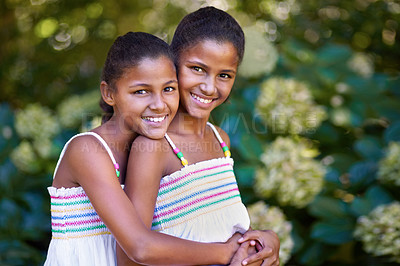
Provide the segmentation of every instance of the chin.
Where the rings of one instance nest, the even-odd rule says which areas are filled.
[[[195,118],[200,118],[198,119],[204,118],[208,118],[210,116],[212,109],[211,110],[197,109],[189,109],[187,112],[189,115]]]
[[[147,132],[144,134],[140,134],[150,139],[156,140],[161,139],[165,136],[166,130],[158,130],[160,131]]]

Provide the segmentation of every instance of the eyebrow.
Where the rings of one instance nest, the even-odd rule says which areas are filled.
[[[152,87],[149,84],[145,83],[135,83],[135,84],[128,86],[128,88],[141,87]],[[163,86],[168,85],[175,83],[179,83],[178,82],[177,80],[170,80],[168,81],[163,84]]]
[[[188,61],[188,63],[192,64],[196,64],[202,67],[203,68],[207,69],[208,67],[208,66],[198,61]],[[221,70],[221,72],[227,72],[236,74],[236,71],[232,69],[223,69],[225,70]]]
[[[178,83],[178,81],[176,80],[169,80],[171,81],[166,81],[168,82],[164,83],[164,85],[168,85],[174,83]]]

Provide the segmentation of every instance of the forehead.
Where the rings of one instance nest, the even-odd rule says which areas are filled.
[[[152,80],[157,80],[165,78],[172,78],[176,79],[176,71],[175,66],[173,62],[169,57],[165,56],[160,56],[155,58],[147,57],[140,60],[136,65],[125,68],[123,74],[121,78],[125,79],[124,78],[136,80],[141,80],[145,79]]]
[[[238,65],[239,59],[236,47],[230,42],[226,41],[206,40],[202,40],[191,46],[183,49],[179,58],[179,63],[184,63],[184,61],[200,61],[208,65],[213,65],[220,64],[236,69]]]
[[[162,68],[167,68],[174,67],[174,65],[173,60],[169,58],[170,57],[163,55],[159,55],[161,56],[153,57],[145,57],[141,59],[134,65],[133,65],[126,67],[124,72],[138,71],[143,72],[143,71],[156,70]]]
[[[236,47],[232,43],[228,41],[224,41],[210,40],[207,39],[196,42],[196,44],[190,46],[183,49],[181,52],[180,58],[190,55],[191,56],[217,56],[214,58],[229,56],[232,60],[237,62],[239,57],[238,58],[238,53]]]

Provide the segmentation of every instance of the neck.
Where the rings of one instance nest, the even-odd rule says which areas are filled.
[[[168,129],[168,131],[186,135],[187,134],[192,134],[197,135],[201,137],[203,137],[206,129],[206,124],[209,118],[209,116],[201,118],[197,118],[190,115],[186,112],[180,107],[176,115],[172,121]]]
[[[124,127],[117,121],[112,117],[111,119],[97,128],[92,131],[100,134],[105,140],[110,147],[114,152],[119,154],[128,153],[130,149],[132,143],[138,134],[135,132],[133,132],[128,129]]]

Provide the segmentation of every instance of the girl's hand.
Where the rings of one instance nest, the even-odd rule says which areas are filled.
[[[247,241],[241,244],[239,248],[232,259],[231,263],[228,265],[233,266],[242,266],[242,261],[250,255],[256,254],[257,252],[256,248],[255,247],[255,241],[251,240],[253,241]],[[256,261],[256,262],[249,264],[245,265],[248,266],[260,266],[262,262],[263,261]]]
[[[280,242],[278,237],[274,231],[268,230],[248,230],[238,241],[240,244],[246,241],[251,241],[251,240],[255,241],[257,252],[256,254],[250,256],[242,261],[242,265],[248,265],[251,263],[258,261],[263,261],[262,266],[279,266],[279,254]]]
[[[225,244],[227,245],[228,255],[227,260],[225,264],[228,264],[232,259],[232,258],[236,253],[240,245],[238,241],[242,236],[240,233],[235,233],[232,237],[227,240]],[[248,257],[246,256],[241,259]]]

